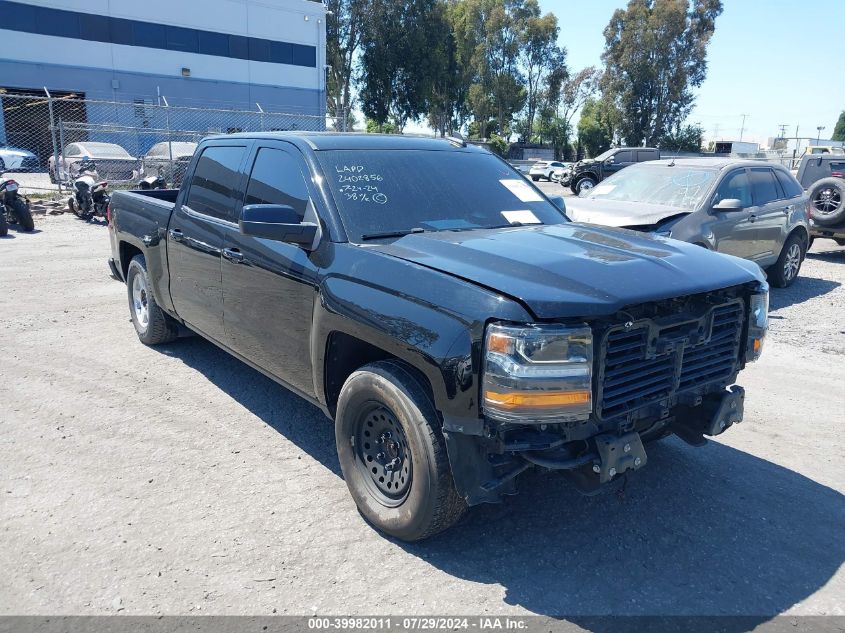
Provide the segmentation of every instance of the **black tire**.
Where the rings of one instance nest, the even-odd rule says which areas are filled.
[[[6,217],[6,212],[4,207],[0,203],[0,237],[6,236],[8,233],[8,227]]]
[[[19,198],[13,202],[12,208],[12,212],[17,218],[20,228],[26,232],[34,231],[34,223],[29,206],[25,201]]]
[[[127,290],[131,320],[141,342],[147,345],[155,345],[174,341],[178,336],[178,323],[163,311],[156,303],[149,280],[144,255],[135,255],[129,265],[126,278]],[[137,306],[135,293],[138,289]]]
[[[809,195],[812,218],[820,225],[833,226],[845,220],[845,180],[834,177],[818,180],[810,189]]]
[[[532,175],[531,177],[532,181],[536,182],[539,181],[540,176],[536,176]]]
[[[466,505],[455,489],[444,440],[433,404],[420,382],[406,365],[395,361],[381,361],[366,366],[355,372],[346,380],[339,397],[336,419],[336,438],[339,461],[349,490],[363,517],[380,531],[405,541],[416,541],[427,538],[452,526],[466,510]]]
[[[580,178],[574,183],[573,188],[574,193],[580,195],[582,191],[593,188],[597,184],[597,180],[591,176],[586,176],[581,178]]]
[[[806,253],[806,245],[805,241],[801,235],[797,233],[793,233],[786,240],[776,263],[767,270],[769,282],[774,286],[780,288],[785,288],[792,284],[797,278]]]

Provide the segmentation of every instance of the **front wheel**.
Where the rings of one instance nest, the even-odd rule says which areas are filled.
[[[363,517],[379,530],[402,540],[415,541],[429,537],[452,526],[466,510],[466,504],[456,491],[438,418],[427,392],[408,367],[396,361],[381,361],[366,366],[352,374],[344,384],[339,398],[336,417],[336,440],[340,465],[350,493]]]
[[[587,176],[580,179],[575,183],[574,188],[574,192],[579,195],[585,191],[591,190],[597,183],[593,177]]]
[[[804,258],[805,251],[803,239],[797,233],[789,236],[785,244],[777,261],[768,271],[769,280],[773,286],[781,288],[787,287],[793,283],[797,277]]]
[[[144,255],[136,255],[130,262],[126,277],[129,304],[131,319],[141,342],[147,345],[155,345],[172,341],[178,337],[178,325],[175,320],[163,312],[157,304],[150,285]]]
[[[18,198],[12,202],[12,212],[16,217],[20,227],[24,232],[29,232],[34,230],[34,223],[29,206],[22,199]]]

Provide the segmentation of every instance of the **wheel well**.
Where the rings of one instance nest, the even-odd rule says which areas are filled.
[[[324,370],[324,382],[327,407],[334,417],[339,396],[344,383],[351,374],[366,365],[381,360],[394,360],[400,363],[417,378],[429,397],[434,402],[432,387],[429,380],[421,371],[390,353],[372,344],[345,333],[339,332],[332,332],[327,340]]]
[[[129,264],[134,256],[142,254],[141,250],[135,246],[126,242],[121,242],[119,248],[121,270],[124,280],[127,278]]]
[[[802,226],[796,226],[788,235],[784,243],[795,234],[800,234],[801,239],[803,243],[805,252],[808,248],[809,244],[809,234],[807,230]]]

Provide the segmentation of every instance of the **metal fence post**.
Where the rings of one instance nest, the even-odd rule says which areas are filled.
[[[62,159],[62,172],[63,174],[65,168],[64,153],[65,142],[64,137],[64,124],[62,119],[60,116],[58,121],[59,135],[59,145],[61,149],[60,156]],[[56,171],[56,179],[59,184],[59,190],[61,194],[62,175],[59,170],[59,164],[57,160],[55,163]]]
[[[264,132],[265,130],[264,115],[264,111],[260,104],[256,102],[256,105],[260,113],[260,121],[261,131]]]
[[[47,96],[49,119],[49,124],[51,132],[51,137],[53,148],[54,165],[58,187],[58,192],[60,196],[62,193],[62,187],[60,178],[58,177],[59,155],[54,115],[52,97],[46,86],[43,89]]]

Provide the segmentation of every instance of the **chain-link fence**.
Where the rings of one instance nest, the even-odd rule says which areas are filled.
[[[241,132],[347,130],[346,117],[329,117],[304,113],[270,111],[256,104],[256,110],[170,106],[164,97],[161,104],[139,99],[133,102],[80,99],[73,95],[51,95],[45,91],[44,95],[0,94],[2,113],[0,120],[0,174],[13,173],[25,190],[59,191],[93,163],[97,176],[117,185],[135,186],[145,176],[162,176],[170,186],[177,186],[198,142],[205,136]]]

